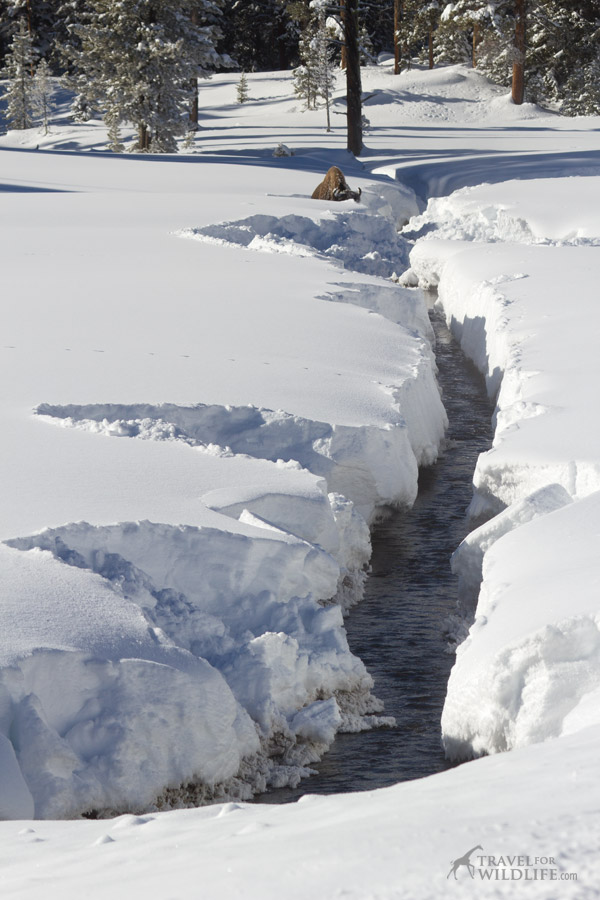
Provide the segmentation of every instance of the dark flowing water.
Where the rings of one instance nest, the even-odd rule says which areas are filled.
[[[446,327],[440,312],[433,311],[439,379],[450,424],[445,451],[435,466],[421,471],[418,498],[412,510],[393,512],[373,533],[372,571],[367,583],[364,600],[349,613],[345,623],[351,650],[362,659],[375,680],[375,694],[385,702],[385,714],[396,717],[397,727],[337,736],[331,749],[315,767],[320,773],[302,782],[296,789],[272,790],[256,799],[260,802],[290,802],[307,793],[335,793],[372,789],[428,775],[450,767],[441,750],[440,719],[453,657],[448,648],[448,620],[456,611],[456,580],[450,571],[449,558],[468,531],[465,514],[472,495],[472,477],[478,455],[491,446],[491,410],[482,377],[465,358]]]

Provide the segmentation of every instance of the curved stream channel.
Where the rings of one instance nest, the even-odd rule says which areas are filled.
[[[385,714],[395,716],[398,726],[352,734],[339,734],[329,752],[314,767],[320,773],[302,781],[296,789],[275,789],[255,798],[255,802],[275,803],[292,801],[307,793],[334,793],[373,789],[428,775],[450,767],[441,750],[440,721],[449,675],[454,658],[448,647],[448,620],[456,611],[456,580],[450,571],[449,558],[468,531],[465,513],[472,496],[472,477],[478,455],[490,447],[492,435],[491,420],[492,409],[486,394],[483,379],[462,353],[446,327],[440,311],[430,312],[435,331],[438,377],[450,423],[446,448],[435,466],[421,471],[418,498],[411,510],[396,511],[373,531],[372,571],[368,579],[364,599],[347,615],[346,626],[351,651],[362,659],[375,680],[375,694],[385,702]]]

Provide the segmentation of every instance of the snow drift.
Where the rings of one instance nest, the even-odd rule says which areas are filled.
[[[597,508],[600,495],[600,432],[590,412],[596,406],[598,309],[586,303],[584,320],[578,302],[567,301],[567,295],[583,301],[591,279],[600,277],[596,248],[600,233],[600,220],[593,210],[574,225],[555,200],[586,196],[598,185],[597,177],[576,177],[553,184],[551,205],[547,181],[485,185],[431,201],[425,213],[410,225],[426,232],[411,253],[411,267],[423,284],[437,284],[446,317],[461,345],[485,376],[490,395],[496,399],[494,447],[479,458],[474,477],[473,520],[485,523],[464,540],[452,563],[459,576],[463,602],[469,604],[479,595],[475,619],[466,641],[460,646],[450,679],[442,723],[446,752],[455,759],[496,752],[559,736],[563,732],[598,721],[596,697],[599,683],[597,574]],[[577,365],[567,350],[577,346]]]

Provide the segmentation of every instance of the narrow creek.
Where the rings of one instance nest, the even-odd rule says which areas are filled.
[[[449,332],[440,311],[430,311],[436,337],[438,377],[450,423],[444,452],[433,467],[420,471],[418,499],[411,510],[394,512],[372,532],[373,554],[364,599],[347,615],[346,626],[351,651],[362,659],[375,680],[375,694],[385,702],[385,714],[396,717],[397,727],[337,736],[331,749],[315,767],[319,774],[301,782],[296,789],[273,790],[255,798],[255,802],[286,803],[308,793],[324,794],[374,789],[438,772],[449,767],[441,748],[440,720],[453,656],[448,647],[448,620],[456,611],[456,580],[450,571],[449,558],[468,531],[465,513],[472,495],[472,477],[478,455],[492,445],[491,410],[482,377],[466,359]]]

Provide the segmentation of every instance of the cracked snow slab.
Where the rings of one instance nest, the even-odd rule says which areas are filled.
[[[181,444],[196,448],[205,455],[217,457],[246,456],[266,460],[294,463],[325,479],[329,491],[341,494],[350,500],[368,522],[380,505],[412,504],[416,493],[417,466],[434,460],[441,435],[435,417],[422,423],[420,414],[427,401],[427,393],[431,388],[431,368],[424,365],[412,384],[406,383],[402,406],[405,418],[384,428],[344,426],[312,421],[283,412],[249,407],[226,407],[202,404],[185,407],[172,404],[151,405],[143,404],[39,405],[35,412],[47,421],[97,434]]]
[[[183,230],[179,232],[182,237],[242,247],[273,254],[286,254],[294,256],[315,256],[329,260],[344,268],[365,274],[388,277],[407,268],[409,245],[397,230],[420,210],[414,193],[404,186],[375,184],[366,187],[359,204],[349,201],[337,204],[334,212],[328,204],[315,205],[315,216],[292,214],[280,217],[258,214],[239,220]]]
[[[238,221],[202,227],[181,232],[182,237],[219,243],[236,245],[267,253],[280,253],[302,256],[317,256],[331,260],[343,267],[362,273],[387,277],[407,266],[409,244],[399,235],[394,224],[385,218],[373,216],[363,210],[352,210],[347,212],[325,214],[317,221],[307,217],[292,214],[284,217],[257,215]]]

